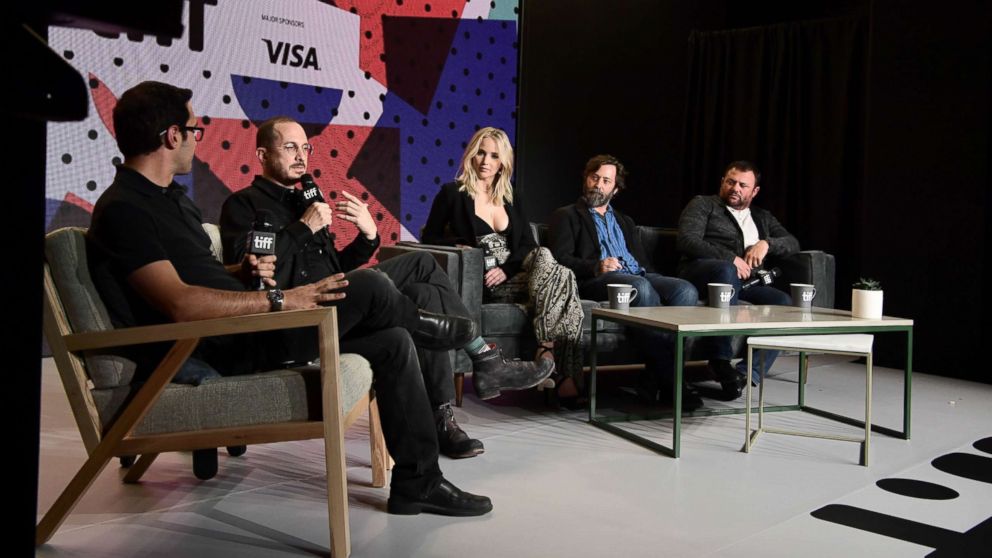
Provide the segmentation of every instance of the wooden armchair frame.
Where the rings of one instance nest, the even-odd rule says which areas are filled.
[[[336,308],[328,308],[260,314],[85,333],[73,333],[47,263],[44,279],[44,329],[81,435],[89,457],[37,525],[36,544],[41,545],[48,541],[113,457],[141,455],[124,477],[124,482],[137,482],[160,453],[251,444],[324,438],[326,464],[329,524],[332,557],[344,557],[350,554],[344,439],[344,431],[368,410],[374,487],[384,487],[389,459],[382,434],[374,393],[370,391],[345,413],[342,406]],[[266,331],[308,326],[319,327],[322,420],[289,422],[136,436],[130,434],[154,404],[202,338],[218,335]],[[84,351],[111,348],[160,341],[176,342],[149,378],[112,423],[102,429],[82,355]]]

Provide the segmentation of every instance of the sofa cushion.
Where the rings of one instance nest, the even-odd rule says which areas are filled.
[[[586,335],[590,334],[592,325],[592,310],[595,308],[609,308],[609,301],[595,301],[583,299],[579,302],[581,302],[583,313],[582,333]],[[623,333],[625,330],[625,326],[611,321],[597,320],[597,332],[616,333]]]

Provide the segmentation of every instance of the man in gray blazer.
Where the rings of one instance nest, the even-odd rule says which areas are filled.
[[[758,284],[743,290],[741,286],[759,270],[772,268],[768,261],[799,252],[799,243],[769,211],[751,205],[760,190],[760,172],[751,162],[735,160],[726,167],[718,195],[693,197],[680,216],[677,246],[682,255],[678,275],[694,284],[699,292],[706,296],[708,282],[732,284],[736,292],[730,304],[736,305],[740,299],[756,304],[790,305],[790,295],[770,285]],[[722,385],[724,397],[729,400],[739,397],[746,381],[746,361],[739,362],[735,370],[730,361],[733,356],[730,337],[717,337],[710,341],[713,345],[709,365]],[[765,351],[766,368],[770,368],[777,355],[777,351]]]

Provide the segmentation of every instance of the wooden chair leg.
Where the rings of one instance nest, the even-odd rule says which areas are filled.
[[[36,527],[36,545],[41,545],[48,541],[87,490],[117,452],[117,447],[124,438],[144,416],[160,395],[182,364],[189,356],[199,342],[198,338],[180,340],[176,342],[147,381],[124,411],[117,419],[86,461]]]
[[[337,345],[338,333],[335,312],[331,312],[318,325],[318,337],[320,343],[322,407],[324,428],[325,462],[326,469],[328,516],[331,553],[332,558],[347,558],[351,551],[348,506],[347,481],[345,461],[344,429],[339,381],[340,365]]]
[[[380,488],[386,486],[386,472],[391,466],[391,459],[386,448],[376,399],[372,398],[369,404],[369,418],[372,482],[373,487]]]
[[[456,407],[462,407],[465,373],[463,372],[457,372],[454,374],[455,396],[455,403]]]
[[[97,449],[87,460],[43,517],[36,529],[36,545],[41,545],[48,541],[93,482],[106,466],[112,457],[108,451],[99,452],[99,445]]]
[[[347,558],[350,554],[350,540],[347,485],[344,453],[343,434],[339,420],[332,424],[325,418],[325,451],[329,529],[331,552],[332,558]]]
[[[140,479],[157,457],[158,453],[142,454],[135,464],[130,467],[123,479],[123,483],[131,484],[138,483]]]

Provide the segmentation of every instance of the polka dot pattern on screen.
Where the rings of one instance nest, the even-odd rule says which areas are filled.
[[[323,124],[331,122],[335,116],[331,111],[339,106],[343,91],[339,89],[321,88],[266,79],[232,75],[231,80],[235,98],[250,120],[257,123],[278,115],[291,115],[300,122]]]
[[[457,22],[451,45],[444,48],[445,52],[457,53],[448,56],[423,113],[391,88],[386,97],[378,126],[386,126],[396,122],[402,141],[397,145],[400,162],[402,222],[411,232],[417,234],[425,221],[439,184],[453,180],[464,148],[459,147],[481,126],[502,127],[513,138],[515,128],[513,115],[516,92],[512,81],[516,74],[515,64],[500,65],[479,61],[476,55],[481,52],[484,61],[504,56],[515,60],[516,22],[462,20]],[[417,55],[414,41],[403,41],[411,56]],[[397,29],[405,29],[403,22],[395,22]],[[485,77],[490,71],[493,75],[492,81]],[[416,36],[423,32],[423,28],[417,28]],[[387,35],[387,47],[391,41]]]
[[[52,43],[53,49],[87,76],[97,117],[74,130],[75,141],[49,152],[49,159],[72,177],[70,189],[87,203],[67,203],[61,195],[49,200],[48,221],[63,205],[72,205],[65,215],[92,210],[88,206],[112,178],[109,164],[121,164],[113,146],[112,108],[123,88],[120,76],[129,75],[128,83],[141,79],[159,80],[194,89],[196,107],[215,116],[201,115],[198,124],[206,128],[205,139],[198,145],[192,173],[177,177],[207,217],[216,216],[225,196],[246,186],[261,170],[253,147],[257,124],[271,116],[286,114],[300,121],[316,147],[309,170],[332,200],[343,189],[368,202],[386,244],[401,239],[399,224],[417,235],[439,185],[454,179],[465,140],[481,126],[498,126],[514,135],[517,0],[376,0],[336,0],[317,9],[345,10],[361,21],[354,39],[359,49],[358,67],[349,69],[358,81],[324,80],[324,87],[286,81],[290,74],[280,74],[280,81],[229,72],[231,68],[214,58],[210,66],[174,56],[180,50],[207,52],[210,45],[193,48],[189,41],[136,35],[96,34],[106,40],[97,52],[83,43]],[[355,236],[343,223],[333,229],[340,246]],[[113,72],[112,88],[105,87],[97,75]],[[86,151],[97,150],[101,155],[88,164]],[[349,117],[348,125],[338,125],[339,111]],[[350,101],[345,110],[340,109],[345,94]],[[341,89],[325,87],[329,83],[342,83]]]

